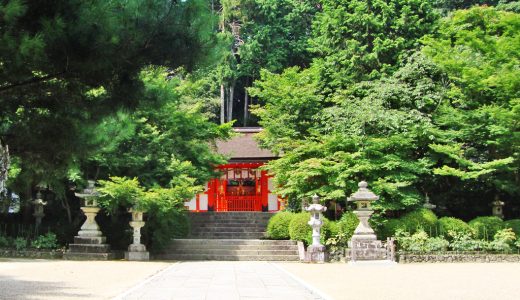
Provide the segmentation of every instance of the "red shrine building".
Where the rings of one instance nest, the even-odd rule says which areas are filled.
[[[184,203],[189,211],[197,212],[214,211],[218,212],[239,211],[255,211],[274,212],[280,210],[280,200],[278,196],[272,192],[274,186],[272,181],[267,174],[267,172],[259,169],[262,165],[268,161],[276,158],[270,151],[264,149],[260,149],[257,143],[254,139],[254,135],[262,130],[261,128],[236,128],[234,131],[240,134],[227,141],[218,141],[216,146],[219,153],[225,155],[230,158],[227,164],[216,166],[221,175],[220,178],[215,178],[209,181],[206,185],[205,191],[197,195],[188,202]]]

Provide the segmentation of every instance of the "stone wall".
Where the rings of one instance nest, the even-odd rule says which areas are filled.
[[[451,252],[434,254],[435,253],[427,254],[417,254],[413,253],[399,252],[398,257],[398,262],[401,263],[470,263],[489,263],[512,262],[520,262],[520,254],[504,254],[482,253],[449,253]]]
[[[52,259],[61,259],[63,256],[63,251],[57,250],[53,251],[41,250],[22,250],[18,251],[14,249],[0,249],[0,257],[21,258],[29,258]]]

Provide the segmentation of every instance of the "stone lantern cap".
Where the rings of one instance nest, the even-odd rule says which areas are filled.
[[[313,202],[313,204],[309,205],[306,209],[306,211],[311,212],[325,212],[327,209],[328,208],[320,204],[319,203],[319,199],[320,199],[318,195],[314,195],[312,198]]]
[[[75,193],[75,196],[81,198],[85,200],[85,206],[96,206],[97,204],[96,198],[99,196],[99,192],[97,192],[97,191],[94,185],[95,185],[95,181],[91,180],[88,180],[88,187],[84,189],[82,193]]]
[[[367,188],[368,184],[366,181],[360,181],[358,185],[359,189],[349,197],[348,196],[347,201],[353,201],[351,202],[360,201],[375,201],[379,199],[379,196],[376,195],[371,191]]]

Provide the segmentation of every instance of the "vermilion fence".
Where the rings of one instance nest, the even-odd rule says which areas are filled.
[[[217,200],[217,211],[261,211],[262,207],[261,196],[225,196]]]

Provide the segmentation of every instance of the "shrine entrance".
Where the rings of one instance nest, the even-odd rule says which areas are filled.
[[[208,209],[221,212],[228,211],[268,211],[268,178],[266,172],[258,169],[264,163],[231,163],[218,166],[218,168],[222,173],[221,177],[211,180],[208,187],[208,192],[210,192],[208,199]]]

